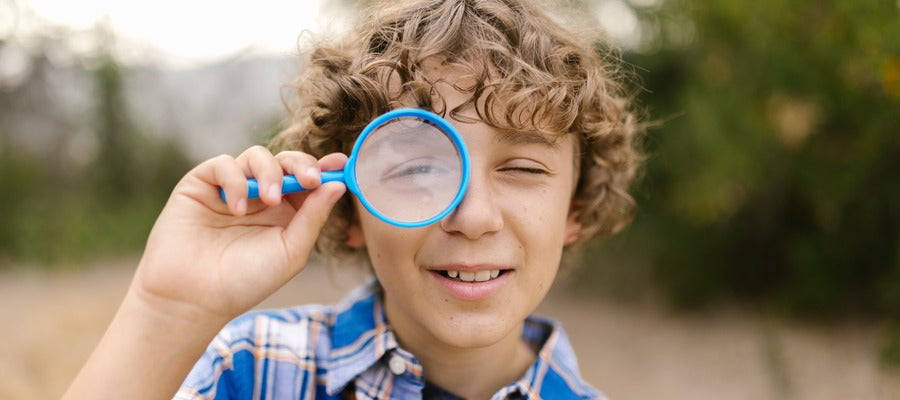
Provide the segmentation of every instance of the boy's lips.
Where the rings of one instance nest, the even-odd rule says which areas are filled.
[[[462,300],[479,300],[487,298],[495,294],[510,278],[514,270],[507,266],[495,264],[479,264],[475,265],[461,264],[446,264],[428,268],[428,270],[440,286],[452,296]]]

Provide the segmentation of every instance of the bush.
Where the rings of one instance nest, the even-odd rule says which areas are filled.
[[[622,254],[642,254],[655,280],[676,304],[697,306],[723,299],[741,299],[764,302],[798,314],[821,316],[850,313],[900,316],[900,111],[900,30],[898,5],[893,2],[838,0],[829,2],[773,0],[754,2],[672,0],[642,14],[645,22],[661,32],[647,53],[626,54],[627,61],[639,67],[643,86],[649,89],[641,97],[650,114],[662,124],[648,136],[649,161],[637,195],[641,208],[632,230],[614,241],[619,256],[602,255],[608,244],[592,251],[611,265],[625,264]]]

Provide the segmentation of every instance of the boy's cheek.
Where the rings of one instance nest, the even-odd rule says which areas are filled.
[[[500,195],[495,199],[501,207],[505,208],[507,212],[527,222],[535,222],[543,224],[562,221],[567,218],[570,213],[570,205],[568,187],[563,185],[550,185],[538,188],[510,190],[509,189],[498,191]]]

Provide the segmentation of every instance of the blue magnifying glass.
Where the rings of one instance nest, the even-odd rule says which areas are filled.
[[[367,125],[357,139],[343,171],[321,172],[321,183],[336,181],[344,182],[349,190],[371,214],[388,223],[405,228],[421,227],[439,221],[455,209],[464,197],[468,185],[470,169],[469,155],[460,135],[452,125],[435,113],[419,109],[406,108],[393,110],[381,115]],[[282,193],[287,194],[308,190],[301,186],[295,176],[283,176]],[[258,184],[255,179],[248,180],[249,198],[258,198]],[[225,192],[220,190],[223,201]]]

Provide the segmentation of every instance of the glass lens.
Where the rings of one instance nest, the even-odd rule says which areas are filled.
[[[412,117],[401,117],[390,120],[373,130],[359,149],[355,173],[361,195],[379,213],[391,220],[408,223],[420,222],[436,216],[450,205],[459,190],[462,178],[462,161],[454,142],[438,127],[427,121]]]

